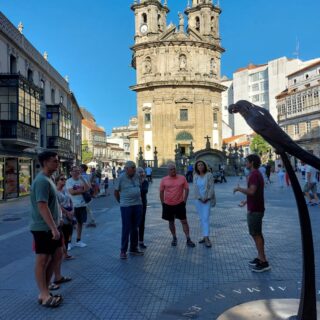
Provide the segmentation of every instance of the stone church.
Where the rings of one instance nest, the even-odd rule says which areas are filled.
[[[155,146],[158,152],[158,160],[160,165],[174,159],[176,145],[180,145],[183,154],[188,155],[190,151],[191,142],[195,151],[205,148],[205,136],[211,137],[211,148],[220,149],[222,142],[221,93],[226,89],[220,82],[221,53],[225,50],[221,47],[219,31],[219,16],[221,12],[220,8],[212,3],[212,0],[192,0],[192,4],[187,6],[184,13],[178,13],[179,25],[167,24],[166,18],[169,11],[166,0],[136,0],[131,8],[135,16],[135,30],[132,65],[136,72],[136,84],[130,88],[137,93],[138,139],[138,146],[142,148],[145,160],[153,160]]]

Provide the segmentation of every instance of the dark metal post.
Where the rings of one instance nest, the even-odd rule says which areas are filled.
[[[317,320],[316,297],[315,276],[314,252],[312,230],[308,209],[300,185],[286,153],[280,153],[281,158],[288,173],[291,182],[297,205],[299,214],[300,226],[302,242],[303,260],[303,273],[301,289],[300,304],[297,319],[302,320]]]

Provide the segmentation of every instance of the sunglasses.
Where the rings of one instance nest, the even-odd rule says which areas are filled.
[[[58,180],[63,181],[67,180],[65,179],[67,178],[61,178]]]

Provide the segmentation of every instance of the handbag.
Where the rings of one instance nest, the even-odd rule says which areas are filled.
[[[92,196],[91,196],[89,191],[85,191],[87,192],[82,193],[83,198],[85,202],[86,203],[87,203],[91,202],[92,198]]]

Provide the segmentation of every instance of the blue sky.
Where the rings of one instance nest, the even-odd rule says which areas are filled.
[[[134,13],[129,9],[134,0],[53,0],[0,0],[0,9],[15,26],[22,20],[24,27],[24,34],[33,45],[41,52],[48,51],[49,61],[63,76],[69,75],[71,89],[75,94],[80,105],[85,107],[95,115],[97,122],[110,132],[113,126],[127,125],[129,117],[136,114],[136,100],[135,93],[129,90],[129,86],[135,84],[135,72],[130,66],[131,54],[130,48],[133,44]],[[320,1],[314,0],[220,0],[222,11],[220,25],[222,44],[226,51],[222,58],[222,74],[231,77],[234,71],[251,63],[260,64],[282,56],[295,57],[297,38],[300,44],[299,57],[304,60],[320,57],[320,43],[319,39],[320,21],[319,17]],[[167,0],[170,11],[167,22],[178,23],[177,12],[186,9],[187,0]]]

